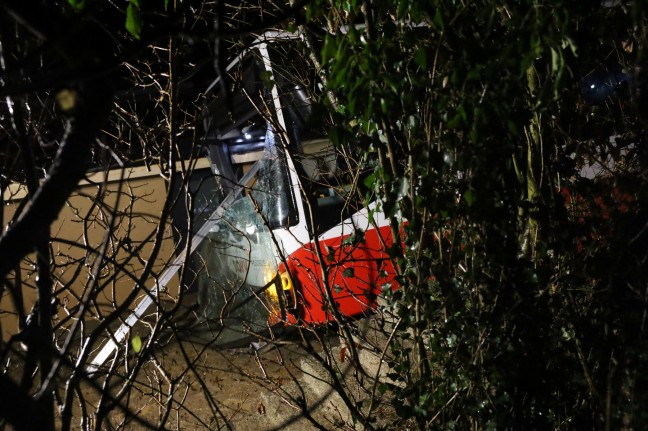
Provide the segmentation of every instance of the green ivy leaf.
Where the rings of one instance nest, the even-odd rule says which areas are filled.
[[[82,11],[85,8],[86,4],[86,0],[68,0],[68,2],[74,9],[78,11]]]
[[[327,63],[329,59],[335,58],[338,47],[337,40],[333,37],[327,34],[325,37],[322,49],[322,63],[325,64]]]
[[[131,0],[130,4],[129,4],[127,9],[126,24],[125,26],[128,32],[134,37],[139,40],[141,39],[141,33],[143,24],[139,8],[139,0]]]
[[[445,25],[443,16],[440,9],[437,9],[434,16],[433,21],[435,26],[440,29],[444,29]]]
[[[338,126],[334,126],[328,129],[328,135],[329,139],[333,144],[334,146],[338,146],[344,143],[344,129]]]
[[[272,90],[273,86],[274,87],[275,83],[272,78],[273,78],[273,76],[271,72],[267,71],[262,71],[258,74],[261,80],[264,87],[268,90]]]
[[[331,247],[329,248],[327,248],[327,262],[329,262],[330,263],[335,261],[335,248]]]
[[[131,343],[133,350],[137,353],[139,353],[141,351],[142,345],[142,341],[140,337],[139,336],[135,336],[131,338]]]
[[[374,190],[377,185],[377,176],[375,173],[371,173],[366,177],[364,178],[363,183],[368,189],[373,190]]]
[[[468,206],[472,206],[472,205],[476,199],[476,196],[473,190],[469,189],[464,192],[463,197],[466,202]]]
[[[427,47],[422,47],[418,49],[414,55],[414,59],[417,64],[422,68],[427,70],[430,64],[428,52],[426,48]]]

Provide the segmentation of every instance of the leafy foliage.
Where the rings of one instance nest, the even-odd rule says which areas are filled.
[[[646,342],[648,229],[646,163],[646,54],[648,9],[642,2],[591,4],[569,1],[523,0],[516,2],[413,0],[291,2],[290,8],[272,3],[274,8],[220,2],[210,11],[209,2],[178,2],[179,10],[170,11],[169,1],[155,5],[137,0],[116,7],[114,2],[67,0],[67,4],[11,1],[1,8],[2,95],[7,97],[1,131],[2,191],[14,180],[38,186],[38,174],[61,162],[47,144],[67,130],[84,132],[75,158],[68,159],[80,179],[91,163],[106,169],[112,162],[158,164],[171,170],[182,153],[178,140],[193,144],[203,102],[181,97],[181,83],[202,82],[201,65],[213,62],[219,75],[234,50],[247,45],[247,34],[274,24],[301,31],[327,90],[312,108],[332,142],[373,170],[363,178],[358,201],[375,201],[391,221],[394,244],[387,251],[398,272],[399,290],[384,285],[385,310],[395,311],[397,329],[383,355],[390,369],[385,379],[376,382],[371,397],[389,397],[401,420],[393,426],[448,429],[645,429],[647,346]],[[108,290],[112,282],[100,279],[101,271],[122,248],[141,261],[154,262],[157,248],[142,258],[142,248],[108,230],[105,249],[87,249],[84,261],[69,263],[73,279],[88,276],[87,307],[74,305],[65,322],[76,319],[66,337],[85,342],[56,347],[53,326],[50,305],[57,280],[48,253],[51,234],[46,230],[57,212],[50,207],[45,220],[37,214],[24,249],[4,247],[19,260],[36,248],[38,277],[21,277],[21,269],[4,261],[3,288],[22,292],[21,282],[39,295],[31,317],[16,293],[20,331],[3,346],[3,368],[22,342],[27,345],[20,385],[2,373],[0,384],[24,406],[49,413],[37,419],[52,430],[54,397],[31,395],[38,383],[43,395],[58,377],[68,386],[62,404],[62,428],[70,428],[75,395],[85,410],[80,381],[119,388],[113,400],[102,396],[95,415],[98,428],[117,406],[127,410],[133,383],[172,317],[160,311],[149,339],[132,334],[129,343],[137,358],[125,357],[103,381],[82,373],[90,351],[143,289],[129,293],[129,299],[104,315],[97,305],[97,291]],[[319,355],[307,339],[306,350],[326,368],[348,407],[353,404],[328,351]],[[18,428],[30,429],[31,417],[16,417],[11,405],[2,403],[0,414]],[[177,383],[161,371],[169,390],[158,428],[165,428]],[[366,409],[360,401],[352,417],[371,429],[373,398]],[[69,371],[62,360],[52,369],[53,351],[77,364]],[[85,320],[102,321],[97,331],[86,337]],[[110,148],[95,139],[100,129],[113,138]],[[304,398],[295,398],[304,415],[314,424]],[[364,240],[360,230],[343,245],[351,247]],[[354,347],[351,342],[339,354],[341,364]],[[209,398],[214,419],[223,416]],[[101,215],[84,223],[106,224]],[[336,322],[350,333],[352,322]],[[129,233],[134,226],[125,221],[121,226]],[[342,276],[357,276],[350,267]],[[101,106],[99,115],[86,107]],[[138,417],[130,412],[123,424]],[[224,35],[237,39],[223,44]]]
[[[127,8],[126,15],[126,20],[125,27],[130,34],[137,39],[141,39],[142,25],[143,27],[142,18],[140,12],[140,0],[131,0]]]
[[[402,337],[393,341],[391,366],[399,383],[389,386],[402,418],[416,420],[420,428],[465,429],[533,429],[645,427],[646,418],[639,407],[646,402],[640,369],[646,365],[646,223],[644,134],[640,106],[631,104],[629,82],[621,73],[641,66],[643,35],[634,30],[645,18],[645,11],[562,2],[526,1],[514,3],[389,1],[377,3],[338,1],[334,10],[308,10],[334,32],[325,37],[321,52],[322,67],[333,97],[321,100],[334,111],[335,143],[353,142],[381,162],[365,184],[377,193],[397,235],[404,219],[402,247],[390,250],[399,270],[400,290],[388,295],[398,310]],[[600,99],[592,99],[582,85],[606,91]],[[582,176],[587,167],[597,173],[592,179]]]

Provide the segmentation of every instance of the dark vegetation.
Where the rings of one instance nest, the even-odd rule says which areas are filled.
[[[108,287],[92,277],[67,321],[55,320],[62,306],[53,294],[63,288],[52,256],[56,235],[49,227],[88,170],[139,162],[160,166],[172,192],[186,191],[191,171],[176,172],[175,162],[200,147],[201,113],[207,100],[201,91],[263,29],[278,28],[304,33],[302,52],[327,86],[313,107],[312,126],[327,127],[330,140],[347,156],[376,161],[363,182],[358,199],[381,199],[380,209],[391,218],[395,245],[388,250],[398,272],[399,290],[385,289],[380,311],[395,324],[380,352],[390,369],[387,377],[371,381],[368,402],[356,404],[343,396],[358,428],[374,428],[378,402],[392,406],[397,416],[391,427],[427,429],[644,429],[647,425],[648,220],[646,74],[648,11],[642,2],[456,1],[317,1],[259,5],[220,1],[30,1],[14,0],[0,5],[0,94],[0,185],[4,193],[14,181],[26,184],[30,196],[11,219],[4,218],[0,250],[2,290],[17,311],[19,329],[1,344],[0,416],[15,429],[69,429],[82,384],[120,387],[91,414],[98,430],[111,410],[128,411],[129,384],[150,357],[143,354],[128,366],[116,360],[109,376],[84,373],[90,353],[135,300],[136,291],[104,315],[94,309],[98,290]],[[126,242],[116,236],[87,252],[93,259],[74,263],[97,273]],[[164,229],[156,229],[147,240],[155,245],[142,260],[149,263],[134,279],[140,287],[157,274],[152,267]],[[145,354],[171,326],[176,308],[160,314],[142,348]],[[353,322],[341,322],[337,328],[353,356]],[[177,197],[171,192],[158,221],[163,226]],[[349,390],[329,365],[334,388],[343,395]],[[164,430],[168,414],[144,425]],[[23,296],[24,284],[36,294],[33,305]],[[35,265],[38,276],[26,276],[25,262]],[[99,315],[97,330],[83,326]],[[324,329],[306,328],[318,337]],[[305,337],[306,351],[316,354]],[[59,343],[61,330],[69,341]]]

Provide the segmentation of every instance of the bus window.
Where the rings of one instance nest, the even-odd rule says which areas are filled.
[[[256,50],[252,50],[228,71],[228,89],[224,92],[222,80],[214,84],[213,91],[217,95],[205,113],[205,126],[208,133],[207,142],[215,176],[219,178],[219,193],[225,197],[240,184],[242,178],[254,165],[258,163],[258,173],[251,183],[242,185],[247,188],[248,194],[260,211],[271,229],[284,228],[295,225],[298,221],[296,205],[292,190],[284,148],[286,143],[281,142],[278,134],[274,132],[270,124],[275,119],[273,114],[266,109],[273,107],[269,92],[261,79],[264,68],[262,59]]]
[[[273,247],[272,230],[297,224],[297,210],[289,180],[286,159],[281,146],[277,144],[277,137],[272,128],[268,125],[265,135],[261,136],[251,129],[227,143],[221,142],[227,151],[229,163],[235,172],[249,171],[254,168],[255,175],[238,178],[244,188],[234,192],[237,197],[210,231],[192,257],[192,264],[197,274],[196,283],[200,308],[207,321],[240,334],[231,334],[234,340],[248,327],[256,331],[264,329],[267,321],[282,315],[282,311],[277,283],[278,265]],[[237,165],[257,164],[257,168],[251,167],[243,168]]]
[[[296,225],[298,221],[296,204],[290,181],[288,167],[283,149],[277,142],[278,137],[269,125],[265,138],[265,144],[264,157],[257,163],[260,163],[258,178],[251,192],[252,199],[257,203],[268,224],[271,229],[284,228]]]
[[[230,132],[231,136],[227,139],[209,143],[209,151],[214,173],[219,178],[219,187],[218,194],[226,196],[239,185],[243,186],[246,192],[236,198],[241,199],[248,194],[262,214],[271,229],[293,227],[298,221],[298,213],[291,185],[286,157],[283,146],[278,142],[279,138],[270,125],[264,125],[266,132],[261,136],[259,123],[242,128],[236,135]],[[258,167],[257,174],[245,184],[241,183],[242,179],[252,168],[256,163]]]
[[[229,331],[221,334],[220,344],[236,340],[249,329],[253,331],[261,331],[267,328],[267,321],[274,315],[280,315],[281,307],[276,286],[272,283],[277,273],[277,262],[272,248],[271,233],[256,212],[252,200],[248,197],[243,197],[231,205],[223,216],[211,230],[194,254],[193,259],[199,261],[201,267],[196,282],[201,313],[211,325],[217,325],[214,329],[225,328]]]
[[[310,232],[318,235],[341,223],[362,207],[356,187],[360,182],[355,178],[362,170],[359,162],[350,159],[349,155],[353,152],[350,148],[344,153],[329,141],[326,130],[332,125],[320,118],[321,124],[314,124],[311,117],[313,101],[317,100],[323,86],[315,69],[310,62],[307,55],[299,50],[300,45],[290,41],[272,43],[268,48],[273,67],[273,74],[282,108],[287,134],[291,141],[289,148],[296,163],[304,193],[312,210],[313,225]]]
[[[298,212],[290,178],[284,143],[271,125],[274,116],[269,113],[257,111],[271,106],[266,89],[259,80],[260,61],[253,52],[242,60],[241,65],[230,69],[229,102],[223,99],[223,93],[216,89],[217,96],[205,114],[205,123],[208,131],[207,144],[213,172],[219,184],[213,195],[220,200],[231,200],[231,204],[225,208],[222,217],[210,231],[191,258],[197,275],[195,283],[201,312],[206,320],[217,327],[240,332],[231,336],[236,339],[246,327],[256,331],[265,328],[268,321],[276,318],[281,311],[280,297],[276,286],[278,267],[272,240],[273,230],[292,226],[298,224]]]
[[[359,174],[345,167],[348,165],[342,161],[343,156],[339,154],[328,139],[322,138],[302,142],[303,151],[299,159],[302,170],[302,185],[313,213],[314,226],[312,226],[313,233],[319,235],[342,222],[361,208],[361,203],[358,199],[358,192],[354,188],[354,176]]]

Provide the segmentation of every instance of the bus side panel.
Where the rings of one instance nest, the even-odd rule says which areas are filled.
[[[394,288],[394,270],[386,255],[381,236],[388,247],[392,243],[389,227],[370,229],[365,232],[364,240],[354,243],[350,235],[332,238],[320,241],[321,256],[327,269],[329,292],[339,311],[345,316],[358,316],[375,307],[377,298],[385,284],[389,283]],[[289,270],[299,286],[300,316],[305,323],[326,323],[334,320],[327,306],[325,286],[323,282],[322,269],[313,242],[294,252],[288,260]]]
[[[98,251],[106,237],[110,218],[114,217],[115,223],[106,252],[106,260],[100,269],[98,283],[94,291],[91,311],[98,317],[113,312],[117,306],[121,305],[132,291],[143,271],[146,258],[151,254],[154,244],[151,239],[159,225],[161,212],[166,198],[166,190],[164,178],[155,173],[146,172],[142,175],[136,175],[142,168],[128,168],[123,186],[111,178],[104,183],[100,177],[97,182],[103,186],[81,183],[79,190],[70,197],[51,227],[51,245],[55,294],[58,304],[56,317],[57,323],[62,322],[71,314],[76,313],[79,299],[87,294],[86,290],[92,283],[96,253],[86,251],[85,247]],[[30,253],[21,263],[21,272],[24,301],[22,313],[29,313],[37,298],[35,255]],[[19,332],[18,314],[11,296],[5,293],[0,300],[1,339],[6,340]],[[153,274],[146,282],[149,289],[172,259],[174,247],[171,229],[167,224],[160,250],[152,268]],[[14,199],[2,208],[6,220],[11,218],[20,204],[20,199]],[[177,295],[180,280],[176,277],[166,286],[170,295]]]
[[[382,226],[377,229],[370,229],[365,234],[365,238],[367,245],[372,251],[372,255],[378,263],[378,276],[376,282],[376,291],[378,295],[383,291],[383,287],[388,286],[392,291],[397,289],[398,285],[396,281],[396,271],[392,261],[387,254],[386,249],[392,246],[393,242],[390,225]]]

